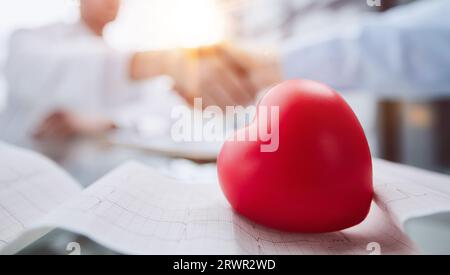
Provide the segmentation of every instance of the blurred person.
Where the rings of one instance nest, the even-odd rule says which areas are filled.
[[[449,137],[450,67],[450,57],[447,53],[450,42],[450,2],[445,0],[381,1],[388,8],[397,2],[402,5],[394,7],[383,13],[375,13],[352,24],[349,30],[336,28],[331,32],[319,33],[312,39],[300,31],[296,32],[297,37],[285,44],[279,55],[266,62],[252,52],[236,51],[241,60],[246,60],[247,66],[253,68],[252,74],[255,83],[260,86],[272,85],[283,79],[300,78],[318,80],[341,92],[362,91],[371,93],[377,101],[377,144],[375,154],[384,159],[448,173],[450,165]]]
[[[111,110],[125,101],[135,99],[136,95],[130,92],[133,82],[161,75],[171,76],[180,95],[190,103],[195,96],[203,98],[205,105],[217,105],[221,106],[247,103],[252,100],[256,92],[242,67],[231,59],[221,58],[225,49],[221,45],[195,49],[184,49],[126,53],[117,52],[107,46],[102,37],[105,26],[116,19],[120,5],[120,0],[80,0],[80,21],[75,24],[55,24],[32,30],[21,30],[14,33],[10,42],[10,51],[5,71],[10,90],[10,97],[7,114],[3,115],[1,138],[13,143],[26,146],[30,146],[29,136],[33,134],[38,140],[69,140],[77,136],[96,135],[115,128],[113,121],[108,118]]]
[[[448,95],[450,91],[450,57],[447,53],[450,42],[450,2],[445,0],[431,0],[427,1],[418,1],[397,7],[383,13],[375,14],[364,20],[348,32],[338,32],[328,33],[322,37],[318,36],[314,39],[303,41],[301,37],[287,43],[278,56],[271,58],[257,56],[241,50],[235,50],[233,54],[246,63],[248,68],[252,70],[254,82],[258,86],[266,86],[276,83],[282,79],[301,78],[311,79],[323,82],[340,91],[359,90],[367,90],[386,97],[427,98]]]

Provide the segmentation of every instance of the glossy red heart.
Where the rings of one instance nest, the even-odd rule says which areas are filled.
[[[316,233],[336,231],[351,227],[363,221],[368,214],[373,196],[371,155],[364,132],[355,114],[339,94],[323,84],[306,80],[291,80],[276,86],[267,93],[259,104],[257,117],[251,124],[235,133],[234,137],[224,143],[218,159],[218,171],[221,187],[226,197],[234,209],[240,214],[256,222],[273,228],[287,231]],[[279,147],[273,152],[262,152],[261,145],[269,143],[259,135],[257,140],[239,141],[236,137],[240,134],[254,134],[263,123],[261,107],[270,109],[275,106],[279,108]]]

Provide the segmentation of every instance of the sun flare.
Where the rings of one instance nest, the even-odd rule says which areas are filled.
[[[134,0],[129,2],[124,1],[120,15],[117,21],[110,25],[106,33],[106,39],[108,43],[116,48],[126,50],[153,50],[182,47],[185,48],[193,48],[215,44],[224,40],[226,29],[225,13],[216,0]]]
[[[224,39],[225,26],[223,17],[215,1],[211,0],[175,0],[173,19],[174,34],[176,38],[177,46],[181,47],[192,48],[201,46],[205,46],[217,43]]]

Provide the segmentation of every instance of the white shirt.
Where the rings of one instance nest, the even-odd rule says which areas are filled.
[[[321,81],[340,91],[351,90],[367,90],[383,97],[427,99],[435,97],[446,96],[450,95],[450,0],[427,0],[395,8],[385,13],[374,16],[362,22],[349,33],[336,33],[309,43],[295,41],[284,49],[283,64],[285,78],[303,78]]]
[[[116,52],[107,46],[101,38],[96,36],[82,23],[72,25],[62,24],[56,24],[32,30],[21,30],[14,33],[10,41],[9,55],[5,68],[5,74],[9,88],[9,99],[6,111],[0,115],[0,123],[1,129],[0,138],[9,142],[25,146],[29,145],[30,131],[50,112],[58,108],[73,109],[78,111],[95,112],[105,112],[133,96],[129,91],[129,67],[130,55]]]

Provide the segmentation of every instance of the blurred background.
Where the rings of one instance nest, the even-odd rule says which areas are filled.
[[[104,37],[109,46],[122,51],[135,51],[181,47],[193,47],[216,42],[224,39],[250,47],[256,46],[277,51],[290,41],[300,39],[304,41],[313,40],[330,32],[343,31],[356,25],[362,20],[379,13],[385,12],[399,5],[404,5],[413,1],[383,1],[380,7],[371,7],[365,1],[357,0],[202,0],[193,1],[173,0],[123,0],[118,19],[107,27]],[[340,90],[357,114],[367,134],[373,155],[385,159],[447,173],[450,172],[450,88],[446,91],[429,97],[425,96],[419,98],[402,96],[402,91],[395,95],[356,90]],[[55,22],[76,22],[79,18],[78,8],[79,4],[76,0],[0,0],[0,67],[6,62],[8,40],[13,31],[22,28],[34,28]],[[4,77],[0,74],[0,110],[5,108],[8,88]],[[161,109],[164,105],[160,100],[177,101],[163,96],[158,99],[158,104],[153,109]],[[124,108],[122,112],[133,112],[134,108]],[[148,100],[155,105],[155,99]],[[154,120],[149,123],[159,123]]]

